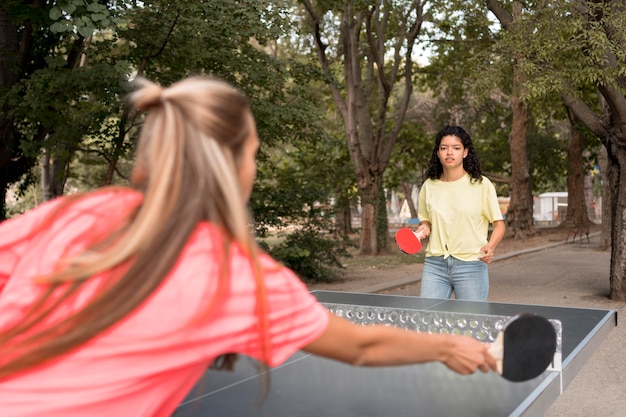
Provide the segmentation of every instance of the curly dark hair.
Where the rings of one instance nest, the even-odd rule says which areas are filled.
[[[425,175],[427,179],[439,179],[443,173],[443,167],[438,156],[438,151],[442,138],[446,136],[457,136],[461,141],[464,148],[468,150],[468,154],[463,160],[463,167],[469,174],[473,181],[482,181],[482,170],[480,162],[470,136],[464,129],[459,126],[448,125],[444,127],[437,133],[434,146],[427,170]]]

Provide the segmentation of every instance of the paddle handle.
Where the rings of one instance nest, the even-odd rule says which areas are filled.
[[[498,334],[495,340],[490,346],[488,350],[491,355],[496,361],[498,374],[502,375],[503,371],[504,346],[504,336],[502,331],[498,333]]]
[[[413,232],[417,238],[417,239],[421,241],[424,237],[424,232],[423,230],[421,231],[413,231]]]

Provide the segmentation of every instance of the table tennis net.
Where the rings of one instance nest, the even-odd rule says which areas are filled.
[[[469,313],[451,312],[389,307],[354,305],[322,302],[322,304],[330,311],[355,323],[364,325],[375,324],[389,325],[421,332],[435,334],[456,334],[469,336],[486,343],[492,343],[511,316],[488,315]],[[553,362],[547,370],[562,372],[562,325],[559,320],[549,319],[550,323],[554,326],[557,337],[557,346]]]

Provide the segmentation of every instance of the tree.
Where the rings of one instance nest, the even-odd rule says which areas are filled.
[[[403,127],[393,151],[389,166],[385,176],[385,187],[392,190],[400,189],[407,203],[411,218],[418,218],[418,208],[412,197],[414,187],[419,187],[425,179],[424,173],[429,163],[434,141],[434,134],[436,127],[432,125],[433,115],[433,100],[424,94],[414,94]]]
[[[544,189],[551,184],[565,188],[565,183],[559,184],[558,176],[565,176],[566,155],[563,141],[564,133],[559,131],[560,120],[565,119],[560,95],[542,96],[530,96],[527,92],[535,82],[537,74],[529,75],[526,68],[533,65],[533,57],[524,52],[529,39],[535,39],[539,20],[550,8],[549,2],[489,1],[484,2],[445,2],[436,9],[444,11],[436,21],[437,34],[444,33],[444,39],[437,39],[434,59],[430,71],[442,74],[431,78],[440,80],[438,90],[443,90],[448,107],[466,113],[460,118],[479,137],[495,138],[497,133],[508,129],[508,145],[507,160],[499,164],[493,158],[496,141],[489,141],[488,166],[488,176],[493,177],[503,170],[510,171],[510,179],[505,184],[511,200],[507,214],[508,236],[521,237],[533,233],[532,191]],[[572,191],[569,201],[571,207],[584,207],[582,153],[569,153],[570,163],[573,169],[567,174]],[[508,102],[507,115],[494,111]],[[490,12],[497,17],[499,25],[485,18]],[[574,211],[569,220],[584,223]],[[464,105],[463,100],[473,103],[473,107]],[[430,86],[436,85],[430,80]]]
[[[0,177],[0,187],[5,190],[8,185],[27,178],[41,156],[42,187],[46,200],[62,195],[71,171],[70,166],[78,152],[97,154],[104,158],[108,157],[107,150],[112,131],[111,120],[118,117],[126,92],[125,85],[133,69],[120,53],[118,32],[126,21],[122,18],[124,2],[87,2],[80,0],[56,2],[15,0],[2,3],[0,14],[5,18],[1,26],[2,38],[15,40],[3,48],[5,60],[0,64],[0,72],[11,75],[10,80],[0,92],[0,102],[3,108],[0,124],[4,127],[0,133],[4,147],[0,147],[1,159],[8,158]],[[6,216],[4,197],[1,202],[0,220]]]
[[[575,115],[568,111],[569,132],[568,151],[568,173],[567,180],[568,202],[565,222],[572,227],[577,228],[583,227],[589,224],[590,220],[588,216],[587,205],[585,194],[585,184],[584,182],[585,170],[583,158],[583,153],[585,146],[583,127],[580,122],[576,119]]]
[[[511,237],[523,238],[534,234],[534,229],[532,213],[532,199],[531,176],[529,170],[526,146],[526,139],[528,120],[528,107],[522,98],[525,88],[526,76],[521,67],[524,65],[524,57],[512,50],[508,50],[508,58],[510,58],[512,74],[512,91],[510,97],[510,102],[512,114],[512,126],[509,138],[511,161],[510,201],[506,219],[507,225],[507,232]],[[489,9],[497,18],[505,31],[514,31],[515,27],[520,25],[522,18],[522,1],[512,1],[509,11],[497,0],[487,0],[486,4]]]
[[[624,26],[626,19],[626,5],[621,1],[589,1],[577,0],[572,2],[566,1],[550,2],[550,7],[545,8],[535,24],[535,36],[524,44],[523,52],[533,63],[525,68],[525,72],[533,82],[528,84],[529,97],[557,93],[562,95],[564,102],[576,118],[598,137],[606,150],[606,174],[602,176],[608,183],[608,193],[603,194],[603,205],[610,207],[611,249],[610,299],[626,301],[626,248],[622,243],[626,235],[626,221],[623,215],[626,209],[626,99],[624,95],[626,88],[626,42]],[[591,100],[586,93],[590,85],[596,88],[596,99]]]
[[[423,21],[421,1],[393,2],[386,1],[370,2],[348,1],[336,2],[301,0],[309,20],[309,28],[320,64],[333,97],[343,119],[350,158],[354,168],[362,209],[362,225],[359,250],[361,254],[377,254],[386,243],[386,234],[383,242],[376,236],[376,221],[383,176],[402,125],[411,95],[414,67],[412,52]],[[399,89],[401,98],[396,102],[391,102],[392,94]],[[341,79],[335,71],[338,66],[343,70]],[[389,130],[387,121],[393,121]]]
[[[25,179],[42,155],[44,187],[50,199],[63,193],[63,185],[71,174],[70,163],[78,156],[96,157],[106,164],[101,177],[92,187],[115,182],[115,176],[125,176],[118,169],[119,159],[130,157],[138,124],[137,114],[127,107],[125,99],[129,79],[142,75],[165,85],[193,73],[210,73],[234,82],[250,96],[263,140],[284,140],[302,133],[297,130],[308,123],[306,103],[291,93],[287,80],[299,78],[291,70],[300,71],[300,65],[288,66],[264,51],[263,47],[285,33],[284,1],[247,1],[235,3],[227,0],[197,1],[146,1],[86,2],[82,0],[69,0],[58,2],[11,0],[0,5],[0,107],[0,190],[6,191],[8,185]],[[0,220],[5,217],[4,197],[0,206]]]
[[[590,54],[595,67],[608,67],[609,71],[605,70],[603,75],[595,83],[599,93],[601,111],[597,113],[578,97],[574,97],[566,93],[565,98],[566,104],[581,121],[600,138],[607,151],[608,161],[608,175],[610,194],[606,200],[611,206],[611,255],[610,298],[614,300],[626,301],[626,248],[622,243],[626,233],[626,221],[622,214],[626,209],[626,100],[624,93],[626,86],[626,60],[623,54],[626,44],[623,25],[626,18],[626,5],[620,1],[605,1],[598,4],[576,1],[577,12],[583,17],[584,27],[589,32],[585,34],[585,49],[589,47],[600,48],[600,55]],[[601,36],[599,45],[594,36]]]
[[[513,125],[510,138],[511,158],[511,202],[507,216],[507,225],[513,237],[523,237],[533,233],[532,205],[532,178],[527,154],[528,128],[530,121],[528,87],[533,81],[524,70],[530,58],[525,55],[523,45],[529,37],[532,37],[536,26],[535,21],[548,5],[540,3],[513,1],[509,4],[511,12],[504,8],[504,2],[493,0],[487,0],[488,9],[495,14],[508,34],[505,44],[512,57],[513,91],[511,102]],[[584,189],[584,176],[582,156],[584,147],[583,138],[576,129],[569,113],[568,121],[570,125],[569,134],[567,182],[568,198],[568,210],[566,218],[567,223],[576,227],[587,224],[589,220],[586,215]],[[523,5],[528,8],[524,14]],[[521,216],[520,222],[515,220]]]
[[[281,181],[271,169],[271,152],[289,147],[296,151],[286,172],[303,172],[303,163],[310,172],[338,175],[339,170],[329,171],[310,164],[315,152],[301,145],[322,139],[318,98],[309,86],[312,78],[319,81],[319,72],[315,66],[278,54],[277,40],[285,34],[290,22],[285,12],[288,2],[283,0],[208,0],[91,1],[69,0],[55,2],[14,0],[0,5],[0,44],[4,48],[0,65],[0,105],[4,111],[0,115],[0,185],[34,180],[33,167],[41,160],[41,178],[46,198],[54,198],[64,193],[65,184],[83,182],[81,190],[127,180],[129,162],[142,116],[126,104],[130,80],[142,76],[166,86],[186,76],[207,73],[227,80],[244,91],[249,98],[263,145],[260,152],[259,182],[264,193],[255,190],[251,203],[259,232],[273,225],[284,226],[282,219],[287,218],[310,227],[298,243],[318,245],[305,250],[312,254],[304,260],[324,272],[321,264],[337,265],[336,254],[345,249],[344,241],[327,238],[327,230],[314,221],[319,210],[305,210],[315,206],[317,196],[323,204],[328,200],[329,179],[306,175],[306,184]],[[268,204],[268,195],[277,199]],[[311,277],[313,268],[306,272]]]
[[[529,111],[529,104],[523,100],[525,75],[522,70],[525,58],[519,55],[506,39],[519,36],[523,15],[522,3],[518,1],[502,2],[493,0],[468,2],[443,0],[436,2],[432,11],[434,26],[431,32],[434,47],[433,59],[428,69],[430,76],[428,82],[449,107],[440,114],[449,116],[445,123],[462,124],[477,138],[489,144],[489,153],[483,153],[488,176],[500,184],[500,188],[505,189],[510,198],[506,219],[508,236],[521,238],[534,234],[533,216],[532,182],[527,145],[532,116]],[[492,161],[489,156],[494,148],[501,149],[501,143],[506,143],[508,149]],[[496,16],[497,22],[491,17]],[[476,148],[480,150],[481,143]]]
[[[9,185],[22,179],[36,163],[40,149],[47,145],[51,153],[55,150],[50,141],[55,140],[71,148],[70,128],[63,116],[68,114],[62,110],[69,103],[85,104],[84,94],[88,87],[77,89],[71,83],[71,75],[79,65],[82,49],[89,34],[81,28],[72,36],[63,36],[53,30],[54,7],[44,0],[28,1],[4,1],[0,7],[0,105],[2,109],[0,115],[0,191],[4,197],[0,200],[0,221],[6,217],[5,195]],[[83,6],[77,13],[95,26],[98,19],[101,26],[109,22],[108,18],[100,16],[100,6],[89,9]],[[35,109],[28,109],[28,105],[36,105]],[[47,83],[53,78],[57,81],[52,84]]]
[[[268,252],[292,269],[305,280],[314,281],[331,281],[337,278],[337,268],[343,267],[339,259],[348,257],[347,247],[350,246],[347,235],[335,231],[336,208],[332,204],[337,184],[343,184],[342,179],[347,177],[341,172],[349,166],[346,149],[335,141],[321,135],[316,141],[306,140],[297,140],[265,152],[264,161],[259,167],[259,175],[252,198],[252,205],[255,209],[255,220],[260,222],[257,226],[258,234]],[[271,225],[272,233],[268,233]]]

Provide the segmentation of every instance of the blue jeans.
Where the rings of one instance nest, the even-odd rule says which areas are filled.
[[[449,299],[454,290],[456,300],[482,301],[486,301],[489,289],[489,281],[487,264],[481,261],[462,261],[451,256],[446,259],[441,256],[435,257],[425,257],[421,286],[420,296],[427,298]]]

